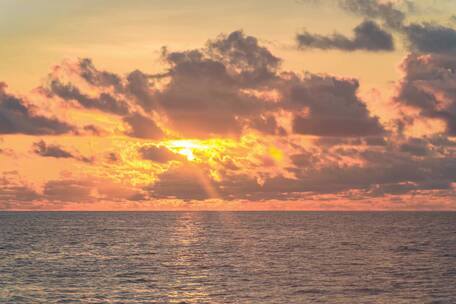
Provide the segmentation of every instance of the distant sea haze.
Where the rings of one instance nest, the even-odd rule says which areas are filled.
[[[3,212],[0,216],[0,303],[285,303],[456,303],[456,213],[416,212],[160,212],[91,213],[73,212],[29,212],[25,213]]]

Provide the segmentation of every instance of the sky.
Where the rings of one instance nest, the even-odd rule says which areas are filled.
[[[0,210],[456,210],[456,2],[448,0],[326,0],[166,1],[112,1],[0,0]]]

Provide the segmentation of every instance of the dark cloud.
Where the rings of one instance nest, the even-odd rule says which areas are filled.
[[[103,132],[100,128],[96,126],[91,124],[92,125],[87,125],[83,127],[83,131],[90,134],[98,136],[101,136]]]
[[[120,158],[118,154],[114,152],[109,152],[111,153],[108,153],[106,157],[108,161],[115,162],[119,161]]]
[[[116,74],[106,71],[101,71],[96,69],[91,59],[88,58],[84,58],[79,60],[78,64],[80,76],[86,81],[93,86],[110,87],[114,88],[117,91],[123,91],[123,86],[121,77]]]
[[[160,163],[165,163],[174,160],[180,161],[184,161],[185,157],[172,151],[167,148],[163,146],[158,146],[151,145],[147,146],[144,146],[139,149],[139,151],[143,159],[149,160]]]
[[[405,24],[406,13],[402,10],[393,2],[381,2],[377,0],[341,0],[340,3],[343,8],[358,15],[370,18],[376,18],[384,21],[385,25],[395,30],[399,33],[405,36],[406,46],[412,51],[426,53],[456,53],[456,30],[453,28],[434,23],[425,22],[423,23],[413,23]],[[413,10],[413,3],[409,1],[405,1],[405,8],[410,11]]]
[[[166,53],[166,59],[171,66],[169,83],[162,91],[157,94],[161,109],[165,112],[173,129],[184,135],[194,137],[205,137],[213,135],[221,136],[238,136],[242,131],[246,120],[261,113],[268,107],[267,103],[253,96],[242,93],[242,89],[247,88],[250,84],[243,85],[242,76],[243,70],[231,72],[224,62],[208,57],[207,51],[193,50],[194,51]],[[247,70],[250,71],[250,65]]]
[[[411,138],[406,142],[401,144],[400,146],[400,150],[415,156],[419,156],[423,157],[429,155],[431,151],[429,149],[428,144],[425,139],[415,138]]]
[[[65,150],[59,146],[57,145],[47,144],[42,140],[33,144],[33,152],[43,157],[65,158],[74,158],[73,154]]]
[[[163,138],[164,134],[163,132],[152,119],[149,118],[137,113],[132,114],[132,115],[124,117],[123,120],[129,125],[131,129],[126,134],[133,137],[141,138],[150,139],[159,139]]]
[[[88,109],[96,109],[102,111],[119,115],[125,115],[129,113],[129,106],[125,101],[117,99],[111,95],[107,93],[101,93],[95,98],[90,97],[84,94],[76,87],[70,83],[66,84],[57,79],[50,80],[50,82],[48,90],[62,99],[68,101],[75,101],[81,106]]]
[[[418,109],[423,117],[438,119],[442,121],[446,124],[447,133],[451,135],[456,135],[456,56],[441,55],[433,54],[426,55],[410,54],[403,62],[401,66],[404,73],[404,76],[399,85],[399,93],[395,100],[399,103]]]
[[[304,49],[310,48],[325,49],[325,50],[332,49],[337,49],[347,51],[365,50],[368,51],[390,51],[394,50],[394,44],[392,35],[379,27],[375,22],[366,20],[353,29],[354,34],[352,38],[347,37],[338,33],[328,36],[326,36],[304,32],[298,34],[296,38],[298,43],[299,48]]]
[[[407,38],[409,48],[413,51],[428,53],[456,53],[456,30],[452,28],[432,23],[423,23],[421,24],[413,23],[404,27],[404,32]]]
[[[376,136],[370,136],[365,138],[365,143],[370,146],[386,146],[387,142],[384,137]]]
[[[138,149],[141,158],[164,164],[154,183],[139,191],[93,180],[70,180],[48,181],[40,195],[22,183],[0,182],[0,200],[11,201],[16,197],[23,201],[46,200],[53,202],[74,201],[89,202],[101,199],[135,200],[162,199],[202,200],[212,198],[261,200],[278,199],[287,200],[298,199],[308,195],[333,194],[339,197],[378,197],[426,191],[438,191],[440,195],[454,196],[452,185],[456,179],[456,144],[452,136],[456,135],[456,76],[456,60],[447,47],[440,54],[410,55],[402,65],[404,73],[396,100],[399,104],[414,107],[422,117],[438,119],[446,124],[446,133],[427,137],[409,138],[403,130],[405,125],[417,117],[401,117],[394,132],[385,130],[377,117],[371,114],[365,102],[358,96],[359,82],[353,79],[308,73],[304,75],[280,70],[280,60],[258,43],[257,39],[238,31],[209,41],[203,49],[175,52],[163,51],[163,58],[169,67],[163,73],[155,75],[146,74],[138,70],[123,76],[97,69],[90,60],[84,59],[77,64],[75,70],[96,97],[74,83],[57,80],[51,87],[54,93],[85,108],[117,114],[129,128],[126,134],[134,137],[159,140],[165,136],[164,131],[188,137],[238,136],[248,129],[254,129],[264,134],[277,136],[274,140],[287,145],[281,164],[248,154],[244,156],[237,149],[232,156],[229,150],[219,153],[224,155],[210,157],[210,165],[186,161],[185,157],[159,145],[146,145]],[[32,108],[26,106],[23,100],[5,93],[2,87],[0,98],[0,130],[4,129],[3,115],[12,121],[5,120],[26,134],[47,134],[37,122]],[[34,152],[44,157],[71,158],[87,162],[92,160],[60,146],[39,141],[34,144]],[[387,20],[386,11],[373,11],[356,8],[372,18]],[[308,141],[296,135],[311,135],[318,136],[310,147],[302,148],[298,142]],[[104,155],[109,162],[119,162],[119,154],[113,152]],[[87,125],[83,131],[100,134],[95,125]],[[350,41],[359,45],[367,45],[362,39],[355,35]],[[35,133],[24,131],[25,120]],[[120,169],[123,163],[104,163]],[[288,136],[282,123],[288,128],[295,134]],[[40,117],[41,121],[49,123],[52,119]],[[393,29],[393,21],[385,21]]]
[[[34,108],[31,106],[26,104],[23,99],[9,94],[5,91],[6,85],[1,83],[0,84],[0,134],[17,134],[40,135],[54,135],[68,133],[75,130],[73,126],[59,120],[42,116],[34,113]]]
[[[286,130],[282,127],[278,125],[277,121],[274,116],[260,116],[262,117],[255,118],[251,120],[251,127],[265,134],[286,136],[285,135],[287,134]]]
[[[144,108],[147,112],[157,108],[157,101],[154,95],[153,84],[151,75],[146,74],[139,70],[136,70],[128,74],[126,81],[126,94],[133,97],[137,104]]]
[[[364,102],[357,97],[357,92],[359,85],[358,81],[351,79],[336,78],[329,76],[309,75],[306,78],[298,80],[285,87],[284,94],[285,99],[284,101],[285,107],[289,108],[298,113],[305,109],[309,112],[305,115],[299,114],[294,114],[293,125],[293,131],[300,134],[324,136],[360,136],[379,135],[385,132],[377,117],[371,116]]]
[[[205,48],[175,52],[163,49],[162,58],[169,66],[163,73],[152,75],[136,70],[122,78],[112,73],[97,70],[89,59],[84,59],[70,71],[76,70],[80,78],[97,91],[105,92],[106,88],[114,89],[116,98],[107,93],[99,93],[97,98],[90,97],[71,83],[63,84],[56,75],[50,86],[53,92],[65,99],[74,100],[86,108],[97,109],[121,115],[124,122],[130,126],[126,135],[141,138],[159,139],[164,136],[160,127],[168,129],[175,134],[186,137],[203,138],[224,136],[237,137],[249,128],[257,130],[264,134],[284,136],[286,132],[276,114],[283,111],[294,115],[294,129],[296,133],[331,136],[362,136],[379,134],[383,129],[375,117],[370,116],[363,102],[355,96],[358,85],[356,81],[326,76],[310,75],[304,79],[299,75],[290,72],[286,74],[279,70],[281,60],[275,56],[254,37],[246,35],[240,30],[208,41]],[[122,100],[127,100],[132,109],[138,106],[144,111],[130,113],[127,106],[120,106]],[[362,31],[376,25],[366,21],[357,31]],[[303,110],[310,110],[310,117],[299,115]],[[269,100],[267,94],[277,94]],[[366,40],[360,36],[359,42]]]
[[[77,155],[65,150],[65,149],[58,145],[52,144],[48,144],[42,140],[33,144],[33,151],[34,153],[43,157],[64,158],[70,158],[78,160],[83,162],[90,163],[94,161],[93,158],[85,157],[86,156]]]
[[[247,36],[241,31],[235,31],[227,35],[220,35],[217,39],[209,41],[207,47],[207,51],[211,57],[224,63],[230,69],[240,71],[239,76],[243,83],[252,84],[261,84],[271,79],[274,79],[281,60],[275,56],[265,47],[260,46],[257,39],[251,36]]]
[[[365,136],[378,134],[382,131],[380,124],[374,120],[334,118],[310,118],[297,116],[293,121],[293,132],[301,134],[323,136],[339,136],[343,137],[358,136]]]
[[[415,11],[415,4],[411,1],[404,1],[398,2],[390,1],[368,0],[339,0],[338,3],[340,7],[346,11],[361,17],[382,21],[384,26],[398,33],[404,38],[404,42],[407,48],[414,52],[431,53],[456,53],[456,30],[451,27],[429,22],[417,23],[412,22],[407,24],[407,13]],[[359,49],[365,49],[369,50],[366,45],[372,46],[372,50],[393,50],[393,40],[391,34],[380,28],[374,23],[363,27],[366,21],[355,29],[355,36],[351,39],[339,34],[335,34],[331,36],[316,35],[305,32],[297,36],[299,47],[304,48],[337,49],[349,51]]]
[[[365,17],[379,19],[383,21],[387,27],[396,29],[401,28],[406,17],[405,13],[401,10],[397,8],[393,2],[389,2],[385,1],[381,2],[377,0],[339,0],[340,6],[347,11],[354,14]],[[410,2],[406,2],[407,6],[410,10],[413,4]]]

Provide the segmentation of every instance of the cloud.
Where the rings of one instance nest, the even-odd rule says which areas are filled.
[[[427,53],[456,53],[456,30],[452,28],[432,23],[423,23],[421,24],[413,23],[404,27],[404,32],[407,38],[409,48],[413,51]]]
[[[104,92],[100,93],[97,97],[93,98],[81,93],[79,89],[71,84],[62,84],[59,80],[55,79],[51,81],[48,90],[52,93],[64,100],[69,101],[75,101],[81,106],[88,109],[96,109],[101,111],[115,114],[120,115],[125,115],[129,113],[129,106],[125,101],[119,100],[109,94]]]
[[[293,127],[294,132],[300,134],[324,136],[365,136],[382,134],[386,132],[376,116],[371,116],[364,102],[357,97],[357,92],[359,85],[358,80],[350,79],[338,78],[330,76],[308,74],[306,78],[300,79],[286,86],[286,89],[283,93],[285,97],[284,105],[288,108],[294,110]],[[304,114],[298,114],[304,110],[308,111]]]
[[[281,70],[281,59],[274,55],[254,37],[236,31],[208,41],[203,48],[175,51],[163,50],[164,70],[156,74],[149,74],[138,70],[122,75],[97,69],[90,59],[82,59],[51,75],[55,81],[53,92],[76,107],[96,111],[96,120],[88,122],[83,131],[104,139],[90,138],[95,150],[100,148],[104,159],[99,164],[60,144],[57,137],[52,144],[33,138],[33,152],[40,156],[92,162],[92,166],[81,166],[80,178],[61,172],[62,179],[48,178],[45,173],[41,184],[36,190],[22,181],[0,183],[0,197],[10,204],[15,197],[26,202],[44,201],[63,206],[65,201],[94,203],[101,200],[139,203],[143,201],[180,200],[187,202],[197,200],[298,200],[342,199],[347,200],[387,199],[404,195],[426,195],[431,200],[437,196],[445,198],[453,198],[456,167],[455,118],[456,58],[449,52],[409,55],[402,65],[404,77],[398,84],[396,104],[416,110],[382,126],[379,118],[369,111],[366,100],[359,94],[360,82],[356,79]],[[411,136],[399,126],[420,118],[440,120],[445,126],[447,131],[429,136]],[[32,120],[36,115],[33,107],[24,105],[26,101],[7,94],[3,92],[0,114],[8,108],[8,117],[22,113],[21,120]],[[127,138],[110,137],[95,124],[100,120],[114,119],[125,124]],[[169,147],[167,139],[186,139],[200,143],[190,148],[196,157],[192,162]],[[349,41],[362,45],[356,35]],[[5,140],[1,148],[8,148],[9,140]],[[135,138],[145,139],[141,146]],[[368,13],[376,18],[380,13]],[[1,158],[11,157],[2,153]]]
[[[456,56],[432,54],[423,55],[415,54],[409,54],[404,60],[401,65],[404,75],[399,85],[399,92],[395,99],[397,103],[417,109],[422,117],[437,119],[443,121],[446,126],[446,132],[450,135],[456,135]]]
[[[36,191],[22,181],[17,171],[6,171],[0,172],[0,209],[11,209],[16,207],[16,202],[27,203],[38,199],[40,195]]]
[[[270,54],[256,44],[256,39],[238,32],[236,35],[222,36],[217,40],[209,42],[210,48],[180,52],[164,52],[164,58],[170,64],[169,75],[169,84],[156,95],[161,110],[165,112],[172,128],[185,136],[195,137],[216,136],[238,136],[249,119],[265,111],[270,105],[257,97],[243,93],[242,90],[250,87],[255,83],[272,77],[271,73]],[[236,37],[236,42],[231,41],[232,37]]]
[[[344,167],[326,164],[321,168],[309,168],[298,170],[298,177],[290,178],[282,176],[267,177],[261,185],[253,178],[239,174],[220,181],[215,181],[207,174],[203,182],[200,175],[181,169],[173,169],[159,176],[158,181],[147,189],[153,198],[165,199],[202,200],[217,198],[225,200],[238,200],[247,199],[255,201],[278,199],[285,201],[294,200],[312,195],[316,197],[321,195],[332,194],[342,198],[348,193],[356,190],[361,197],[368,198],[382,197],[388,194],[403,194],[412,192],[440,190],[446,190],[440,194],[451,198],[453,194],[451,186],[455,176],[450,170],[456,169],[456,164],[449,159],[438,161],[438,160],[414,162],[410,160],[403,162],[392,162],[398,167],[387,166],[381,167],[374,164],[368,167],[356,166]],[[395,187],[401,189],[401,193],[395,193],[389,190]],[[217,192],[217,196],[210,195]],[[445,169],[447,165],[450,169]],[[310,164],[306,163],[306,167]]]
[[[92,183],[88,181],[70,180],[60,180],[58,181],[49,181],[44,185],[43,196],[48,200],[55,201],[72,202],[70,201],[84,202],[93,201],[92,192]]]
[[[123,91],[123,86],[121,77],[116,74],[106,71],[101,71],[96,68],[93,63],[91,59],[87,58],[82,58],[84,59],[80,59],[77,65],[79,69],[79,75],[90,84],[94,86],[109,87],[113,87],[117,91]]]
[[[154,82],[152,81],[154,77],[143,72],[139,70],[136,70],[130,73],[129,73],[126,79],[125,94],[132,97],[134,101],[147,111],[153,110],[157,108],[157,101],[155,96],[156,90],[154,90]],[[157,77],[161,78],[162,76]]]
[[[53,202],[58,202],[65,203],[69,202],[90,203],[95,203],[96,201],[103,200],[116,201],[114,202],[133,200],[138,200],[141,194],[135,189],[109,180],[93,178],[95,179],[74,179],[52,180],[46,182],[43,190],[40,195],[41,199]]]
[[[84,162],[89,163],[93,161],[93,159],[79,155],[76,155],[72,153],[67,151],[58,145],[51,144],[47,144],[42,140],[33,144],[33,151],[34,153],[43,157],[64,158],[70,158],[78,160]]]
[[[354,35],[352,39],[338,33],[329,36],[325,36],[316,34],[312,34],[308,32],[302,32],[296,36],[299,48],[304,49],[314,48],[327,50],[330,49],[335,49],[347,51],[365,50],[368,51],[390,51],[394,50],[394,44],[392,35],[379,27],[374,21],[366,20],[353,29]]]
[[[235,31],[227,35],[220,35],[217,39],[209,41],[207,47],[207,51],[211,58],[221,61],[231,70],[240,70],[239,77],[243,83],[253,85],[261,84],[276,77],[276,73],[281,63],[281,59],[273,55],[266,47],[260,46],[257,39],[252,36],[247,36],[241,31]]]
[[[406,17],[405,13],[401,10],[397,8],[395,1],[364,0],[340,0],[339,5],[344,9],[349,12],[363,17],[379,19],[383,21],[385,25],[391,28],[396,29],[401,28]],[[407,0],[406,4],[409,9],[412,8],[412,3]]]
[[[70,132],[76,130],[71,125],[54,118],[50,118],[34,113],[34,107],[26,104],[24,100],[20,98],[7,93],[5,84],[0,83],[0,134],[17,134],[40,135],[56,135]]]
[[[406,46],[412,51],[426,53],[456,53],[456,31],[454,28],[434,23],[427,22],[419,23],[413,23],[406,24],[406,13],[398,7],[396,3],[392,1],[387,2],[376,0],[341,0],[340,4],[346,10],[361,16],[371,18],[376,18],[381,20],[388,26],[404,36],[406,41]],[[413,10],[413,3],[406,0],[405,7],[409,10]]]
[[[153,120],[138,113],[135,113],[131,115],[124,117],[123,120],[129,125],[131,129],[127,133],[128,137],[129,136],[140,138],[151,139],[159,139],[163,138],[164,134],[163,132],[157,125]]]
[[[158,176],[158,181],[145,189],[150,192],[150,196],[154,198],[160,198],[190,200],[204,200],[217,197],[217,190],[214,181],[207,172],[202,171],[201,169],[190,164],[174,167],[172,167],[167,171]]]
[[[391,1],[369,0],[339,0],[337,3],[341,8],[350,13],[364,18],[378,20],[382,22],[384,27],[386,27],[402,36],[406,47],[413,52],[430,53],[456,53],[456,30],[452,27],[430,22],[424,22],[420,23],[414,22],[407,23],[407,12],[412,12],[416,9],[414,3],[410,1]],[[325,36],[313,34],[305,32],[297,36],[298,46],[302,49],[308,48],[331,49],[337,49],[351,51],[359,49],[370,50],[393,50],[393,40],[392,35],[379,27],[371,21],[365,21],[354,29],[355,36],[351,39],[337,33],[330,36]]]
[[[167,148],[163,146],[148,145],[140,148],[139,151],[143,159],[149,160],[160,163],[165,163],[173,160],[180,161],[186,161],[185,157],[172,151]]]
[[[226,34],[222,34],[207,42],[204,48],[171,52],[165,47],[162,51],[162,59],[168,66],[163,72],[153,75],[136,70],[123,77],[113,73],[98,70],[89,59],[82,59],[75,63],[66,63],[52,74],[51,91],[65,99],[76,101],[87,109],[95,109],[119,115],[128,126],[125,135],[133,137],[151,139],[162,139],[167,133],[183,137],[197,138],[220,137],[239,137],[252,129],[267,135],[283,136],[293,129],[300,134],[331,136],[362,136],[380,134],[383,130],[377,119],[369,114],[363,102],[355,96],[358,85],[356,81],[328,76],[308,75],[304,77],[280,69],[281,59],[274,55],[254,37],[244,34],[241,30]],[[284,117],[291,116],[294,120],[290,129]],[[360,31],[376,25],[366,21]],[[62,83],[74,73],[77,79]],[[90,87],[84,94],[81,82]],[[309,116],[303,116],[301,112],[309,110]],[[364,43],[362,37],[356,41]]]
[[[34,153],[44,157],[65,158],[72,158],[74,157],[71,153],[64,150],[64,149],[57,145],[50,145],[46,144],[43,140],[40,141],[33,144]]]
[[[283,127],[279,126],[277,121],[275,117],[270,115],[267,115],[252,119],[250,125],[253,129],[257,130],[264,134],[285,136],[287,133],[285,129]]]
[[[402,152],[406,152],[410,154],[415,156],[419,156],[423,157],[429,155],[431,152],[426,141],[422,139],[418,138],[412,138],[407,141],[407,142],[403,143],[400,145],[400,149]]]
[[[379,123],[374,120],[367,119],[333,118],[309,118],[298,116],[293,121],[293,129],[295,133],[322,136],[340,136],[344,137],[357,136],[366,136],[380,134],[382,129]]]

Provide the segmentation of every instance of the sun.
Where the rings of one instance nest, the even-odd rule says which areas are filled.
[[[184,148],[180,150],[177,153],[182,155],[186,157],[189,161],[194,161],[195,159],[195,155],[193,154],[193,150],[190,148]]]
[[[188,161],[196,161],[197,159],[195,152],[196,151],[200,152],[208,149],[209,147],[198,140],[173,140],[167,142],[166,145],[168,148],[178,154],[182,155],[186,157]]]

